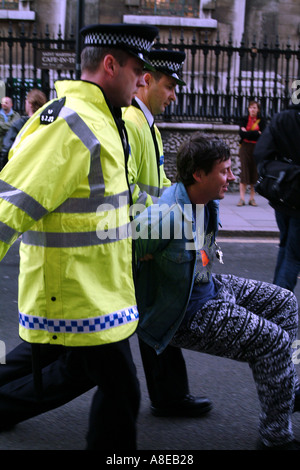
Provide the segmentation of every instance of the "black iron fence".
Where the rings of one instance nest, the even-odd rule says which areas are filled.
[[[51,37],[48,27],[42,37],[39,36],[34,25],[31,35],[27,33],[23,23],[18,34],[16,36],[11,25],[5,35],[0,34],[0,81],[4,82],[6,95],[12,97],[14,104],[14,109],[23,112],[25,108],[25,100],[27,92],[33,88],[39,88],[44,91],[48,99],[53,99],[56,95],[54,85],[55,81],[61,79],[75,79],[76,57],[75,49],[76,43],[74,35],[71,31],[69,39],[62,38],[62,34],[59,30],[56,38]]]
[[[183,50],[186,52],[186,60],[183,69],[182,77],[187,84],[178,91],[177,102],[167,110],[163,119],[167,119],[187,121],[206,121],[237,122],[246,111],[250,100],[256,100],[260,102],[263,115],[268,119],[274,114],[285,108],[290,103],[293,87],[300,78],[300,45],[292,47],[288,41],[283,47],[277,38],[274,45],[268,44],[267,39],[261,44],[256,43],[255,37],[250,44],[243,39],[239,46],[235,46],[230,37],[226,44],[221,42],[218,37],[214,42],[209,42],[207,32],[202,35],[194,33],[188,41],[183,35],[175,42],[170,31],[169,37],[163,41],[158,40],[155,47],[160,47]]]
[[[230,37],[226,43],[221,43],[218,36],[214,41],[209,40],[207,33],[172,33],[171,29],[166,39],[158,38],[154,47],[183,50],[187,53],[182,75],[186,85],[178,90],[176,103],[172,104],[160,119],[176,121],[211,122],[237,122],[246,111],[249,101],[254,99],[260,102],[263,115],[267,118],[286,107],[290,102],[293,86],[300,78],[300,44],[294,47],[288,42],[282,46],[278,38],[273,45],[266,40],[259,45],[254,38],[250,43],[243,39],[239,46],[233,44]],[[54,81],[61,79],[75,79],[75,36],[71,33],[69,39],[63,39],[59,32],[56,39],[52,38],[47,30],[41,39],[34,28],[30,37],[25,31],[23,25],[18,36],[14,35],[11,26],[6,34],[0,34],[0,80],[5,82],[7,94],[13,98],[15,109],[23,112],[26,93],[32,87],[42,88],[49,98],[55,97]]]

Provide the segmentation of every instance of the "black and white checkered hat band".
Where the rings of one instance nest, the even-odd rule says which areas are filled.
[[[111,33],[91,32],[85,36],[84,41],[85,45],[96,45],[109,47],[116,46],[125,46],[135,50],[144,52],[149,53],[152,46],[153,42],[143,38],[131,35],[121,34],[115,33]]]
[[[167,71],[176,73],[181,70],[182,66],[182,64],[169,61],[161,60],[156,60],[151,58],[151,63],[154,67],[156,69],[169,70]]]

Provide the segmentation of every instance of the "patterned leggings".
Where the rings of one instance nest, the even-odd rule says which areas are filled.
[[[298,305],[295,295],[291,292],[274,285],[254,280],[249,280],[230,275],[215,275],[214,279],[219,289],[217,297],[209,302],[189,320],[189,324],[182,324],[171,342],[173,346],[197,351],[249,363],[257,389],[261,407],[260,425],[259,430],[262,441],[267,445],[277,445],[287,443],[293,439],[291,419],[294,400],[294,391],[299,386],[294,365],[292,361],[292,343],[296,340],[298,325]]]

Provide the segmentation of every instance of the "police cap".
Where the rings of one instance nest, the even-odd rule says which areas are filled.
[[[84,42],[84,46],[96,46],[122,49],[142,60],[147,67],[153,70],[148,59],[149,54],[155,38],[158,34],[159,30],[154,26],[147,25],[123,24],[96,24],[84,27],[81,31]]]
[[[185,82],[179,78],[178,73],[181,69],[186,56],[184,52],[182,51],[164,50],[152,49],[150,53],[149,58],[155,70],[161,72],[174,78],[177,84],[181,86],[185,86]]]

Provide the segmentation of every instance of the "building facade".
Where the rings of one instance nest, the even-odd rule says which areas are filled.
[[[149,23],[157,25],[163,33],[167,33],[169,28],[178,29],[205,31],[213,37],[218,29],[221,40],[226,40],[231,32],[234,43],[240,43],[244,34],[250,42],[254,35],[257,42],[263,42],[266,36],[270,42],[275,43],[277,35],[281,41],[290,40],[291,44],[299,44],[300,38],[300,5],[299,0],[97,0],[0,0],[0,29],[2,30],[11,22],[17,27],[21,22],[25,22],[28,27],[34,23],[38,24],[38,31],[45,31],[47,26],[52,35],[58,34],[59,29],[64,37],[75,27],[78,4],[84,5],[84,17],[81,21],[85,24],[122,22],[133,23]]]

